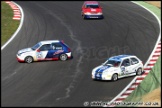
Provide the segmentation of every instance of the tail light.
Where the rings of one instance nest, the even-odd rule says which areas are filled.
[[[61,40],[62,43],[65,43],[63,42],[65,41]]]
[[[68,48],[68,52],[71,52],[71,50],[72,49]]]

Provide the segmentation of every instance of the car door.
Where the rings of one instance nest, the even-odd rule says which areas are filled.
[[[59,43],[53,43],[51,44],[51,48],[48,53],[49,54],[47,54],[49,58],[58,58],[61,53],[63,52],[63,48],[61,44]]]
[[[129,75],[127,74],[131,73],[131,68],[130,59],[124,59],[122,63],[121,62],[121,66],[123,74],[124,75]]]
[[[47,55],[49,51],[50,49],[51,51],[51,44],[45,44],[43,45],[37,50],[36,55],[37,60],[44,60],[49,57]]]
[[[131,59],[130,57],[131,63],[131,70],[132,72],[136,72],[139,66],[139,60],[137,58],[133,57]]]

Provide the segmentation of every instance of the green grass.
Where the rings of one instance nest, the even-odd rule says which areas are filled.
[[[161,87],[161,57],[160,55],[156,63],[152,69],[149,73],[137,88],[122,102],[142,102],[142,97],[145,95],[158,88]],[[133,105],[130,107],[135,107],[140,104],[135,104],[137,105]],[[123,106],[119,106],[117,107],[121,107]],[[151,94],[154,95],[156,94]],[[130,106],[125,106],[128,107]],[[142,105],[144,105],[143,103]]]
[[[143,96],[159,87],[160,86],[161,88],[161,56],[160,56],[153,68],[141,83],[136,89],[137,90],[135,90],[122,102],[142,102],[142,96]],[[161,9],[160,9],[155,6],[151,5],[148,3],[140,1],[135,1],[138,3],[142,5],[153,12],[156,16],[157,15],[160,20],[161,20]],[[135,105],[128,106],[130,105],[124,106],[127,107],[136,107],[141,105],[137,104]],[[117,105],[119,106],[115,106],[118,107],[124,107],[121,105]]]
[[[8,40],[14,33],[17,29],[19,25],[20,21],[19,20],[15,20],[11,19],[13,18],[13,11],[11,7],[8,5],[10,4],[8,4],[3,1],[1,1],[1,46],[5,44],[4,43],[8,41]]]
[[[157,7],[146,2],[140,1],[135,1],[138,3],[142,5],[153,12],[153,13],[157,15],[160,20],[161,20],[161,9],[160,9]]]

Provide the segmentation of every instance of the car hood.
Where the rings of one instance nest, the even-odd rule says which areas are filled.
[[[25,48],[23,49],[18,51],[18,54],[22,53],[34,51],[30,48]]]
[[[117,69],[118,68],[107,65],[101,65],[95,68],[95,72],[100,72],[101,73],[105,71],[110,72],[117,70]]]

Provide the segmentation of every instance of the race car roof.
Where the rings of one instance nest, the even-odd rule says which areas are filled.
[[[44,41],[40,41],[41,44],[50,44],[54,42],[54,43],[61,42],[58,40],[46,40]]]
[[[124,58],[129,57],[134,55],[127,55],[123,54],[123,55],[114,56],[109,58],[108,60],[111,60],[120,61]]]
[[[96,1],[86,1],[85,4],[100,4]]]

